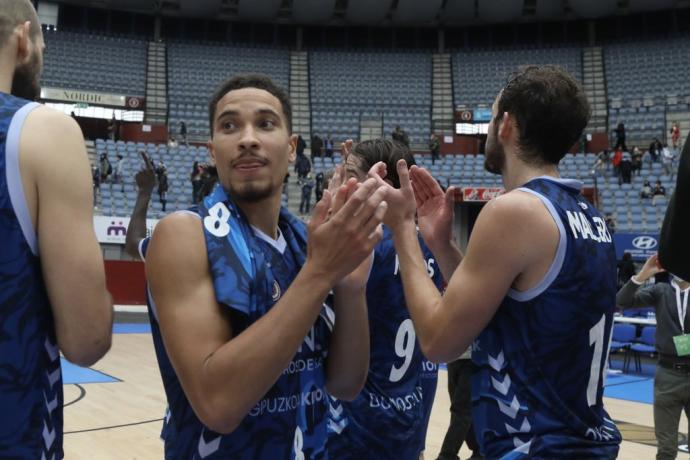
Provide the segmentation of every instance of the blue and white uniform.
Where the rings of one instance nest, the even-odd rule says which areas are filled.
[[[601,215],[580,193],[582,183],[578,181],[541,177],[532,180],[518,190],[538,196],[554,219],[559,231],[558,249],[549,271],[538,285],[526,292],[511,290],[502,302],[496,314],[473,345],[472,358],[478,369],[472,381],[473,423],[482,452],[488,458],[572,458],[607,459],[617,457],[621,436],[602,403],[604,372],[611,335],[616,289],[616,261],[612,240]]]
[[[46,291],[39,258],[37,237],[27,206],[19,168],[19,139],[27,114],[40,105],[0,92],[0,334],[0,459],[59,459],[63,457],[62,441],[63,423],[62,413],[63,399],[61,369],[53,316]]]
[[[426,432],[437,384],[437,365],[426,360],[421,351],[405,300],[397,255],[394,248],[392,232],[384,226],[384,237],[375,249],[373,265],[367,287],[367,299],[370,334],[370,365],[368,377],[363,390],[355,400],[350,402],[331,400],[328,448],[332,459],[378,459],[417,460],[424,447]],[[420,242],[426,262],[429,275],[440,289],[442,285],[440,269],[429,250],[420,238]]]
[[[250,411],[235,431],[226,435],[215,433],[203,424],[193,411],[167,355],[156,316],[156,308],[149,295],[149,308],[154,344],[169,406],[163,434],[166,459],[236,459],[240,460],[307,459],[327,459],[326,445],[327,405],[325,366],[329,341],[335,318],[328,300],[303,343],[277,381],[260,401]],[[237,335],[267,313],[289,287],[304,263],[306,255],[306,229],[304,224],[282,208],[280,215],[278,240],[273,240],[251,227],[220,186],[199,207],[198,214],[203,220],[210,269],[218,302],[233,313],[233,330]],[[144,257],[148,244],[146,239],[140,246]]]

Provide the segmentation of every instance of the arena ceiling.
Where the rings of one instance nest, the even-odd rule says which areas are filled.
[[[555,20],[604,17],[620,14],[689,7],[690,0],[56,0],[60,3],[69,3],[85,6],[173,16],[195,17],[242,21],[261,21],[310,25],[362,25],[429,26],[442,24],[457,25]]]

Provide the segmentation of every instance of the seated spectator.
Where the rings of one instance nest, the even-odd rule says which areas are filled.
[[[653,196],[652,201],[653,205],[656,205],[657,198],[660,196],[666,196],[666,191],[665,187],[661,184],[661,181],[657,180],[656,184],[653,191]]]
[[[645,180],[641,190],[640,193],[640,197],[643,199],[648,199],[652,198],[652,188],[650,183],[649,180]]]

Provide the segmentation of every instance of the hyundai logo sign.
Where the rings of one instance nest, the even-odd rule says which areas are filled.
[[[633,246],[638,249],[643,250],[650,250],[656,247],[658,243],[657,242],[656,238],[649,236],[639,236],[634,238],[632,242]]]

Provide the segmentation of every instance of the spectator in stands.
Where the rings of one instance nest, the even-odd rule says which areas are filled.
[[[315,134],[312,138],[311,148],[311,152],[312,162],[315,157],[321,157],[322,155],[323,140],[319,136]]]
[[[619,164],[619,184],[624,183],[631,184],[632,167],[631,156],[629,152],[625,151],[621,155],[621,160]]]
[[[619,150],[617,149],[627,150],[627,147],[625,143],[626,139],[626,132],[624,124],[620,121],[615,131],[616,139],[616,143],[614,149]]]
[[[654,420],[655,432],[658,443],[656,460],[670,460],[676,458],[678,450],[678,432],[680,416],[685,407],[686,416],[690,417],[690,408],[687,403],[690,396],[690,356],[686,355],[678,345],[681,337],[686,337],[690,329],[690,317],[687,313],[687,304],[690,293],[690,283],[674,276],[670,283],[657,283],[650,286],[641,287],[645,282],[664,270],[659,264],[657,255],[653,255],[646,262],[637,275],[631,277],[616,295],[616,304],[623,309],[654,306],[657,323],[655,337],[655,345],[659,358],[654,381]]]
[[[679,122],[673,122],[671,130],[670,130],[673,149],[676,150],[678,149],[678,142],[680,138],[680,129],[678,123]]]
[[[323,172],[319,172],[316,174],[315,181],[315,198],[316,202],[320,201],[322,199],[324,187],[324,182],[325,178]]]
[[[665,143],[661,151],[662,162],[666,175],[672,176],[673,171],[673,167],[674,153],[669,149],[667,144]]]
[[[636,146],[634,146],[631,157],[632,157],[632,169],[633,175],[637,170],[638,177],[641,172],[642,166],[642,153],[640,149]]]
[[[309,214],[311,206],[311,202],[312,190],[314,189],[315,183],[313,177],[310,172],[301,183],[301,193],[300,212],[303,216]]]
[[[396,125],[395,129],[391,135],[393,140],[400,142],[409,147],[409,139],[407,133],[398,125]]]
[[[635,275],[636,270],[634,262],[633,262],[631,253],[626,251],[623,255],[622,260],[618,262],[617,266],[618,270],[618,290],[629,281],[631,277]]]
[[[202,168],[201,184],[198,195],[198,201],[200,201],[205,197],[211,193],[217,184],[218,180],[217,168],[214,166],[209,164],[205,164]]]
[[[179,144],[178,143],[175,137],[171,135],[168,142],[168,147],[171,148],[177,148]]]
[[[330,135],[328,135],[326,139],[324,144],[325,150],[325,157],[331,158],[333,157],[334,147],[333,141]]]
[[[298,175],[298,180],[305,179],[311,170],[311,163],[304,153],[302,155],[298,155],[296,158],[294,170]]]
[[[656,184],[653,191],[653,196],[652,201],[653,205],[656,205],[657,197],[662,196],[666,197],[666,190],[664,186],[662,184],[660,180],[657,180]]]
[[[615,176],[619,178],[619,185],[620,183],[620,165],[622,158],[623,153],[620,149],[616,149],[613,155],[613,157],[611,163],[612,163],[613,169]]]
[[[656,162],[658,158],[657,143],[657,139],[656,139],[651,143],[650,144],[649,149],[649,153],[651,160],[651,162]]]
[[[113,184],[121,184],[121,192],[124,193],[124,174],[125,160],[122,154],[117,154],[116,156],[117,160],[115,170]]]
[[[643,199],[651,199],[653,194],[653,191],[650,183],[649,180],[645,180],[643,184],[642,188],[640,192],[640,197]]]
[[[606,213],[605,218],[605,223],[610,233],[613,234],[615,233],[617,225],[617,222],[614,216],[609,212],[610,213]]]
[[[430,137],[429,146],[432,158],[432,164],[435,164],[435,161],[439,159],[440,151],[440,141],[438,137],[435,133],[432,133]]]
[[[101,177],[100,170],[98,165],[93,165],[92,168],[93,195],[94,208],[97,208],[98,198],[100,194]]]
[[[112,173],[112,166],[108,158],[106,153],[102,153],[100,157],[100,165],[99,167],[101,175],[101,183],[107,182],[109,178]]]
[[[157,169],[158,188],[159,200],[161,204],[163,212],[166,212],[167,197],[168,187],[169,189],[168,180],[168,176],[167,169],[164,164]]]
[[[299,135],[297,140],[296,149],[297,155],[304,155],[304,152],[307,146],[307,145],[302,136],[300,135]]]
[[[108,136],[111,140],[116,141],[118,140],[117,135],[118,128],[117,121],[115,115],[114,111],[111,119],[108,125]]]
[[[201,187],[202,181],[202,175],[203,169],[198,161],[194,161],[190,175],[190,179],[192,186],[192,204],[196,204],[200,201],[200,197],[199,192]]]
[[[187,138],[187,127],[185,122],[184,121],[180,121],[179,126],[179,132],[181,140],[185,145],[188,145]]]

